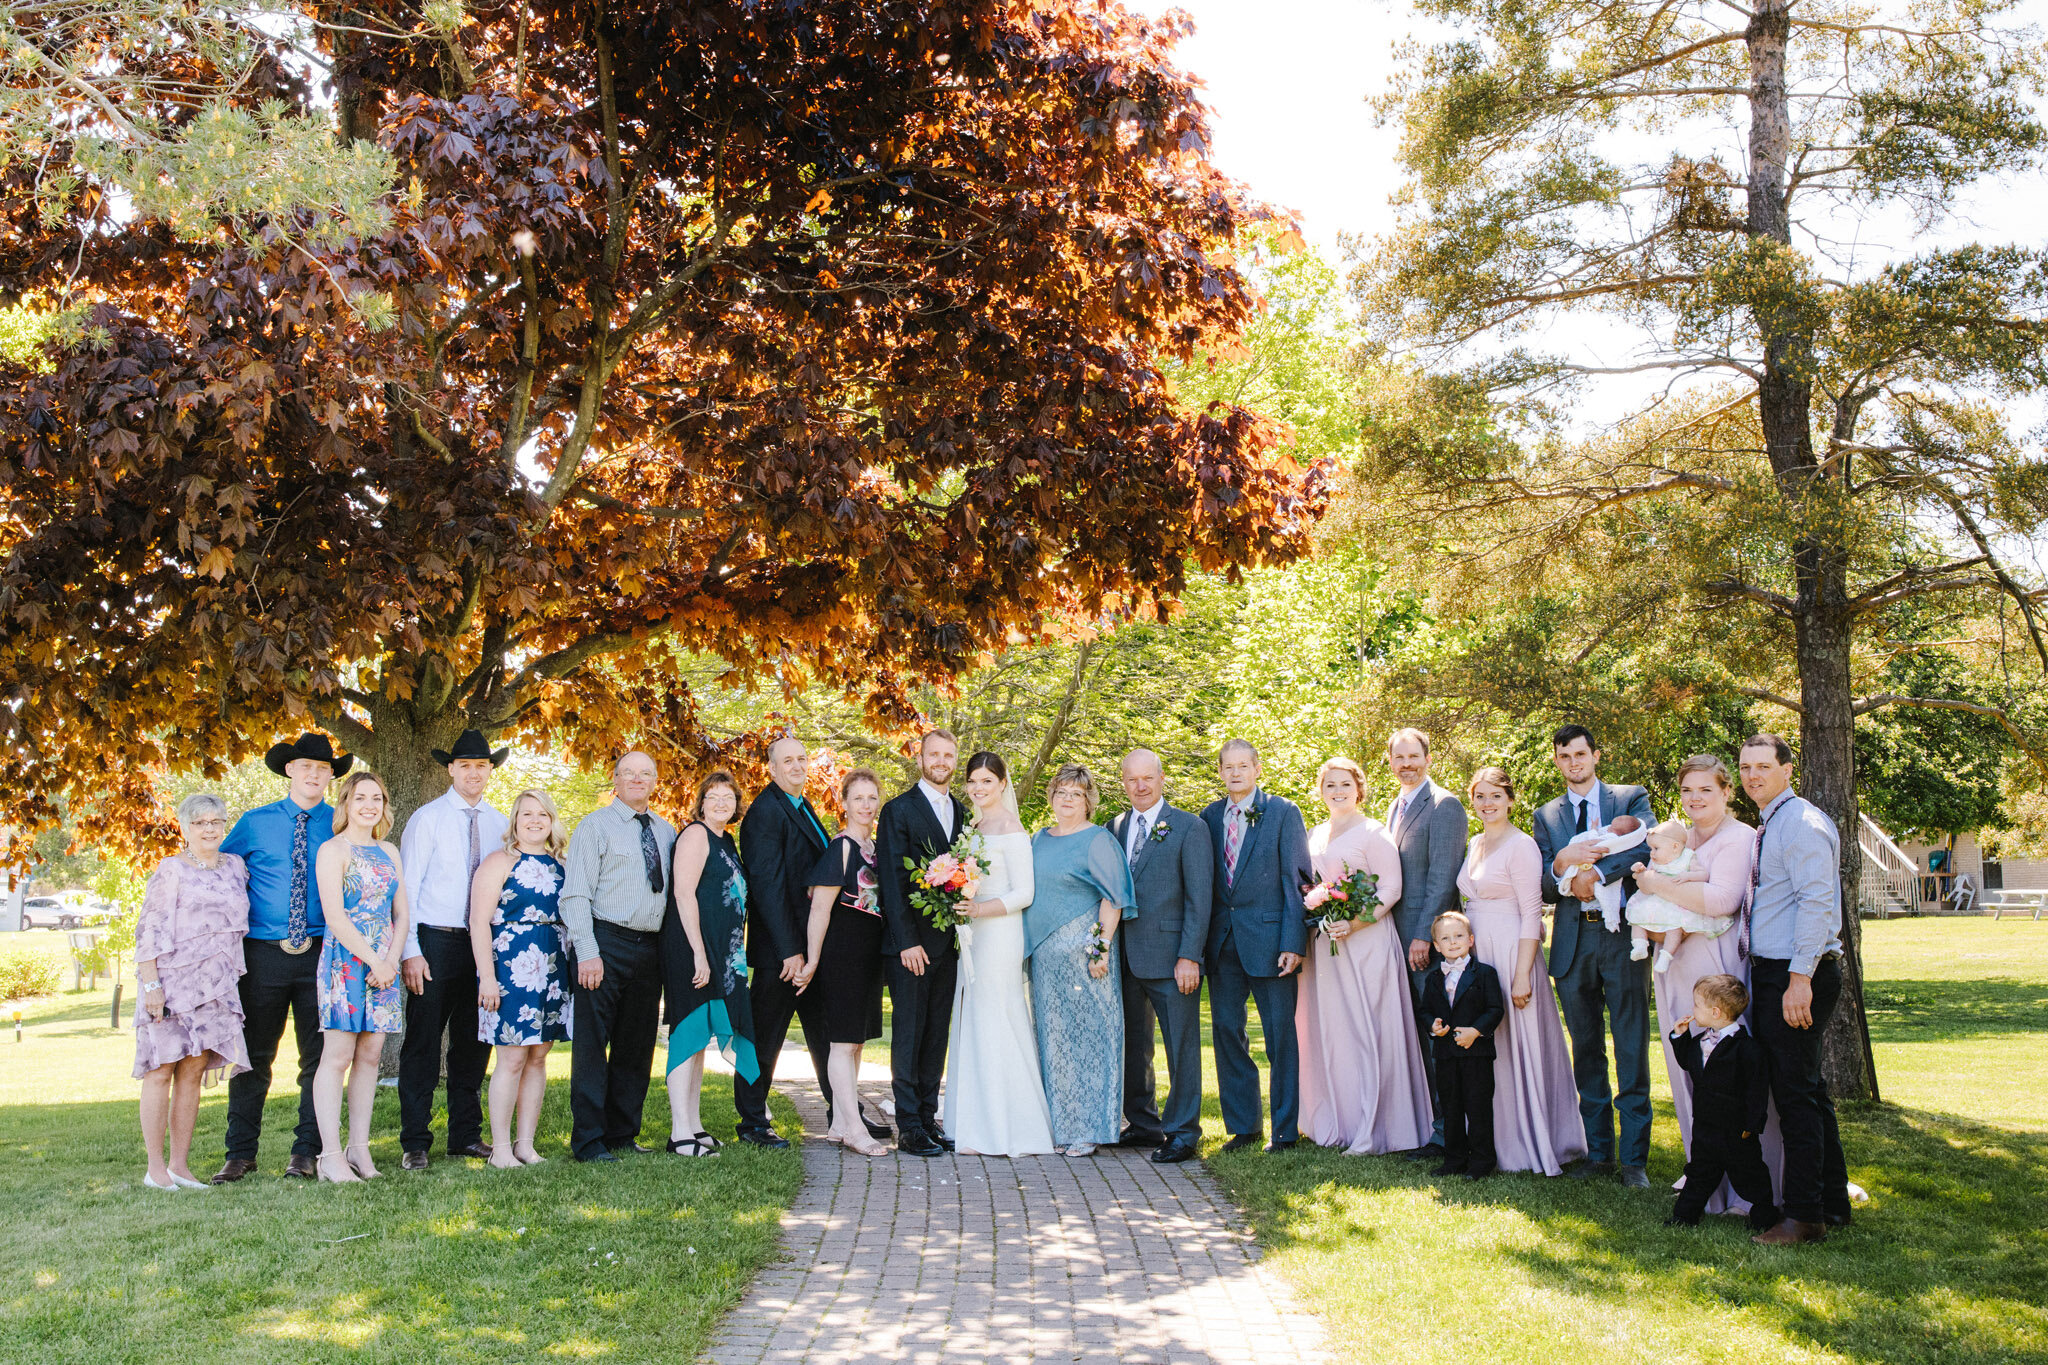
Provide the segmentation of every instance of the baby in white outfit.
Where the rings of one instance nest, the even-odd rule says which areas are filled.
[[[1733,917],[1711,917],[1682,907],[1655,893],[1638,890],[1627,904],[1632,939],[1631,960],[1647,958],[1650,940],[1660,944],[1653,970],[1662,973],[1669,968],[1674,953],[1689,932],[1714,937],[1726,931],[1733,922]],[[1663,876],[1681,882],[1703,882],[1709,878],[1705,869],[1698,866],[1688,842],[1687,826],[1673,819],[1649,831],[1646,840],[1650,853],[1649,868]]]
[[[1644,843],[1647,826],[1633,816],[1621,815],[1604,825],[1595,825],[1584,833],[1573,836],[1573,844],[1598,844],[1595,860],[1601,860],[1621,851]],[[1619,930],[1623,888],[1619,880],[1601,882],[1595,887],[1594,900],[1601,910],[1605,927],[1611,931]],[[1560,891],[1570,895],[1570,884],[1578,872],[1593,869],[1594,861],[1568,867],[1557,879]]]

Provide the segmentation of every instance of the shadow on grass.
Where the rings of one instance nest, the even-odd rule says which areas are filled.
[[[380,1091],[372,1150],[384,1178],[344,1187],[280,1179],[297,1100],[280,1089],[267,1106],[260,1172],[235,1187],[161,1194],[142,1188],[134,1103],[14,1105],[0,1110],[0,1197],[10,1213],[0,1231],[0,1261],[14,1269],[0,1288],[0,1339],[12,1346],[0,1358],[107,1362],[262,1361],[497,1362],[565,1357],[628,1361],[695,1358],[715,1322],[775,1249],[780,1216],[801,1179],[797,1154],[733,1145],[711,1161],[654,1155],[584,1166],[566,1158],[567,1083],[551,1084],[538,1145],[547,1164],[508,1172],[441,1156],[424,1174],[398,1171],[395,1093]],[[193,1164],[202,1177],[218,1164],[225,1119],[224,1091],[211,1091],[203,1101]],[[716,1132],[731,1132],[730,1081],[712,1076],[705,1084],[704,1116]],[[668,1136],[664,1090],[654,1085],[641,1141],[656,1147]]]
[[[1866,995],[1871,1037],[1874,1044],[1965,1040],[1982,1036],[2026,1032],[2048,1032],[2048,983],[2027,980],[1997,979],[1970,981],[1889,979],[1871,981]]]

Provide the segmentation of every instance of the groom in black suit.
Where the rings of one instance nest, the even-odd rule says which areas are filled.
[[[912,873],[902,865],[907,857],[919,865],[949,848],[967,823],[968,810],[948,789],[958,761],[958,742],[948,730],[934,730],[924,735],[919,748],[920,781],[882,806],[876,834],[876,860],[885,925],[883,942],[892,1012],[891,1059],[899,1152],[926,1157],[939,1156],[954,1144],[940,1132],[936,1110],[948,1045],[959,953],[953,932],[936,927],[909,903]]]
[[[747,955],[750,968],[749,1003],[760,1066],[756,1080],[734,1077],[734,1101],[738,1116],[737,1137],[758,1146],[784,1148],[791,1144],[774,1132],[768,1109],[768,1094],[792,1016],[799,1017],[828,1109],[833,1100],[828,1078],[829,1045],[818,1013],[819,995],[798,995],[794,980],[806,957],[810,902],[809,875],[829,841],[824,825],[803,794],[808,776],[808,753],[802,741],[785,734],[770,745],[767,764],[773,781],[753,800],[740,824],[739,841],[747,884]]]

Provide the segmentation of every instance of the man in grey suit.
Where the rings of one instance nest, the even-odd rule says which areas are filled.
[[[1247,1005],[1256,1000],[1269,1065],[1272,1138],[1266,1151],[1288,1150],[1298,1141],[1299,1078],[1296,1025],[1297,971],[1308,948],[1303,886],[1314,879],[1303,816],[1293,803],[1259,790],[1260,763],[1254,747],[1242,739],[1230,739],[1219,750],[1219,771],[1227,796],[1205,808],[1202,817],[1210,829],[1216,871],[1206,958],[1219,1096],[1228,1138],[1223,1151],[1237,1150],[1260,1142],[1260,1082],[1250,1051]]]
[[[1418,1005],[1432,968],[1431,926],[1438,915],[1460,907],[1456,880],[1466,852],[1469,824],[1465,808],[1456,796],[1430,779],[1430,737],[1420,729],[1409,727],[1396,731],[1388,741],[1388,764],[1401,789],[1387,809],[1385,824],[1400,856],[1403,894],[1391,910],[1407,958],[1412,989]],[[1430,1143],[1408,1154],[1415,1159],[1441,1160],[1443,1153],[1443,1121],[1436,1097],[1434,1046],[1427,1027],[1418,1020],[1417,1027],[1435,1115]]]
[[[1593,890],[1603,882],[1621,879],[1624,897],[1634,892],[1628,870],[1644,858],[1640,848],[1625,849],[1601,861],[1592,857],[1599,844],[1584,835],[1626,814],[1650,825],[1654,820],[1648,794],[1641,786],[1609,786],[1596,777],[1599,752],[1589,729],[1568,723],[1553,735],[1553,760],[1566,782],[1568,791],[1536,812],[1533,831],[1548,871],[1543,880],[1543,898],[1556,906],[1549,970],[1556,983],[1560,1010],[1571,1040],[1574,1074],[1590,1155],[1570,1172],[1575,1178],[1590,1178],[1616,1171],[1623,1186],[1647,1189],[1646,1165],[1652,1117],[1649,1062],[1650,963],[1631,959],[1631,938],[1625,908],[1615,930],[1607,929]],[[1610,1083],[1605,1042],[1610,1020],[1618,1087]]]
[[[1121,768],[1122,784],[1131,808],[1109,824],[1130,863],[1138,914],[1122,926],[1122,989],[1125,1031],[1124,1112],[1126,1127],[1120,1146],[1157,1148],[1150,1159],[1164,1165],[1193,1158],[1199,1141],[1202,1086],[1200,1043],[1201,962],[1212,916],[1213,855],[1208,830],[1199,818],[1165,802],[1162,764],[1154,752],[1138,748],[1124,758]],[[1169,1089],[1163,1124],[1157,1105],[1153,1060],[1155,1015],[1166,1044]]]

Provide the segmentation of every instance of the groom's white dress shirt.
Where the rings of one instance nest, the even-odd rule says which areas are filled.
[[[469,923],[471,876],[469,865],[469,811],[475,809],[479,861],[503,848],[508,819],[483,800],[472,807],[452,788],[417,810],[407,822],[400,846],[410,913],[404,957],[422,956],[417,929],[422,926],[449,929],[466,929]]]
[[[949,838],[954,835],[954,809],[950,791],[933,786],[928,780],[920,778],[918,785],[934,813],[942,830],[946,832]]]

